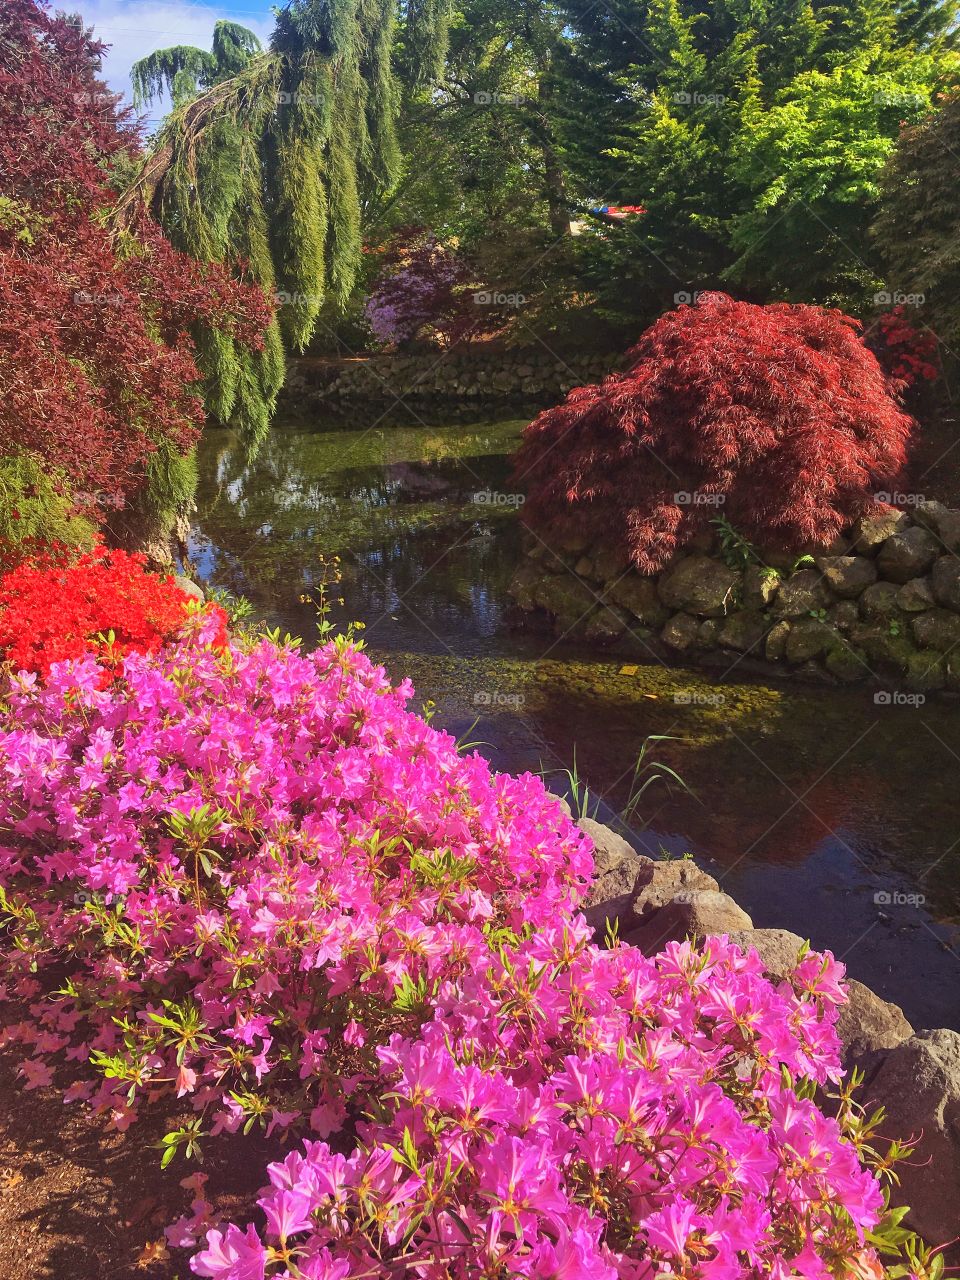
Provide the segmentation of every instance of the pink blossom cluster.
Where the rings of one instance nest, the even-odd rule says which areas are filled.
[[[823,1083],[838,1078],[836,1020],[842,966],[812,952],[799,961],[789,983],[771,985],[755,952],[746,955],[723,939],[710,939],[703,950],[674,942],[654,960],[625,945],[599,951],[579,917],[549,926],[441,991],[434,1018],[415,1037],[395,1036],[380,1051],[383,1092],[350,1155],[314,1141],[269,1168],[270,1184],[260,1199],[265,1227],[213,1226],[192,1265],[196,1274],[221,1280],[338,1280],[342,1277],[554,1277],[566,1280],[646,1280],[657,1276],[828,1280],[835,1275],[882,1274],[865,1239],[883,1209],[880,1188],[837,1122],[795,1091],[794,1078]],[[201,1199],[195,1225],[210,1227]]]
[[[125,1129],[144,1100],[189,1099],[198,1122],[169,1137],[168,1157],[219,1130],[303,1129],[306,1141],[268,1171],[261,1226],[216,1222],[196,1175],[193,1213],[169,1229],[170,1243],[194,1249],[193,1273],[216,1280],[338,1280],[342,1278],[613,1280],[882,1276],[871,1234],[884,1208],[878,1177],[863,1165],[864,1135],[844,1103],[831,1119],[812,1100],[813,1089],[841,1080],[836,1026],[843,970],[830,956],[802,955],[788,981],[768,981],[758,957],[719,939],[672,945],[652,960],[626,944],[599,949],[577,908],[592,870],[590,844],[534,776],[502,777],[406,708],[410,694],[343,639],[305,656],[294,643],[247,639],[216,647],[213,622],[198,618],[191,633],[151,655],[130,655],[120,678],[105,688],[95,655],[55,665],[46,684],[26,673],[10,678],[0,730],[0,978],[11,1012],[2,1038],[26,1047],[26,1088],[72,1075],[66,1099],[82,1099]]]
[[[46,685],[25,673],[13,679],[0,735],[0,901],[7,924],[0,976],[21,1017],[6,1025],[2,1038],[29,1050],[22,1070],[28,1088],[49,1084],[59,1064],[76,1074],[67,1098],[84,1099],[125,1129],[143,1097],[186,1096],[214,1132],[238,1130],[252,1120],[273,1127],[304,1123],[324,1137],[342,1127],[351,1101],[380,1073],[376,1047],[394,1033],[411,1033],[432,1014],[438,990],[486,961],[492,938],[521,936],[571,910],[592,869],[589,845],[533,776],[492,775],[480,757],[462,757],[452,739],[406,709],[411,686],[390,687],[383,670],[347,644],[332,644],[309,656],[263,639],[248,651],[212,647],[211,623],[205,633],[178,641],[151,657],[130,654],[121,680],[104,689],[95,657],[55,665]]]

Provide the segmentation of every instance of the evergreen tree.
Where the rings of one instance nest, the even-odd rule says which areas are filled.
[[[211,52],[190,46],[176,46],[157,51],[134,63],[131,69],[135,106],[142,107],[162,96],[164,91],[168,92],[175,107],[197,96],[198,92],[220,82],[243,69],[254,55],[262,51],[258,36],[246,28],[230,21],[218,21],[214,28]]]
[[[398,169],[397,120],[401,88],[393,57],[417,62],[413,80],[423,93],[446,49],[451,0],[409,0],[398,9],[394,0],[293,0],[278,15],[269,49],[258,52],[233,27],[220,33],[220,55],[168,50],[144,60],[137,74],[139,92],[174,91],[178,103],[156,137],[153,150],[119,206],[116,222],[121,229],[145,203],[179,247],[203,262],[227,262],[278,299],[277,315],[261,351],[247,351],[222,332],[202,329],[197,335],[198,361],[204,373],[208,409],[217,420],[234,425],[253,443],[265,434],[283,377],[285,349],[303,350],[310,338],[325,300],[342,305],[351,293],[361,258],[361,203],[393,181]]]
[[[878,199],[878,179],[903,119],[917,119],[939,84],[956,74],[956,57],[951,51],[956,0],[923,0],[923,15],[894,0],[856,0],[842,7],[819,0],[657,0],[565,0],[564,8],[572,33],[572,66],[590,69],[590,107],[579,139],[561,138],[583,185],[591,186],[600,200],[643,205],[646,214],[603,236],[584,239],[584,277],[603,307],[631,323],[651,318],[678,296],[735,282],[749,298],[807,298],[858,307],[877,287],[876,263],[866,230]]]
[[[904,130],[883,176],[881,204],[874,231],[886,270],[886,287],[892,292],[923,295],[923,316],[950,350],[960,351],[960,211],[956,200],[960,177],[960,95],[954,94],[920,123]]]

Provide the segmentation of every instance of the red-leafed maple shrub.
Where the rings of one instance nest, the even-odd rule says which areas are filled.
[[[898,305],[880,316],[868,339],[868,344],[889,376],[910,387],[922,381],[933,383],[940,375],[937,338],[930,329],[921,330],[911,321],[903,305]]]
[[[53,555],[26,562],[0,577],[0,657],[18,671],[28,671],[47,676],[53,663],[96,651],[109,665],[119,663],[130,651],[151,652],[182,629],[191,610],[191,597],[177,586],[173,578],[148,572],[145,557],[99,548],[65,563]],[[226,642],[226,618],[219,606],[207,605],[224,627],[219,640]]]
[[[203,418],[190,330],[201,323],[234,335],[253,348],[258,346],[271,309],[260,290],[234,280],[221,266],[200,263],[176,251],[145,212],[131,232],[112,233],[109,216],[123,172],[130,173],[139,149],[139,133],[97,74],[103,46],[91,40],[78,21],[52,15],[34,0],[3,0],[0,15],[0,455],[25,454],[64,475],[84,501],[84,514],[102,515],[143,484],[146,458],[162,444],[180,453],[195,443]]]
[[[515,479],[528,490],[524,519],[547,538],[574,532],[625,550],[641,572],[653,573],[720,511],[740,532],[762,547],[790,549],[828,542],[873,502],[875,491],[892,483],[901,470],[914,421],[896,403],[893,386],[859,336],[859,323],[838,312],[805,305],[753,305],[708,292],[695,304],[668,312],[646,331],[631,353],[629,371],[606,378],[600,385],[573,390],[563,404],[543,413],[528,427],[515,461]]]

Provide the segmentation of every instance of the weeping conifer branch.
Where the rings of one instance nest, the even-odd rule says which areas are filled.
[[[114,216],[118,232],[131,227],[145,204],[177,246],[202,261],[228,262],[278,300],[277,312],[262,352],[246,352],[224,334],[205,331],[197,335],[198,362],[204,375],[208,410],[216,420],[238,427],[252,443],[263,438],[284,376],[284,351],[305,349],[325,301],[342,306],[353,291],[362,251],[361,208],[371,197],[392,187],[400,165],[396,123],[403,88],[425,84],[442,67],[453,0],[409,0],[398,23],[396,0],[294,0],[278,16],[269,50],[261,51],[252,34],[231,23],[217,23],[212,54],[186,49],[160,51],[136,65],[135,86],[143,101],[173,87],[180,74],[192,76],[193,92],[182,78],[179,99]]]

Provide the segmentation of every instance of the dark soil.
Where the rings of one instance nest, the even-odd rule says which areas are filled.
[[[180,1180],[200,1168],[210,1176],[206,1191],[219,1213],[243,1222],[257,1214],[252,1207],[269,1161],[284,1157],[278,1142],[267,1143],[254,1137],[222,1137],[205,1145],[203,1166],[181,1159],[162,1172],[155,1143],[171,1125],[151,1120],[140,1121],[123,1134],[110,1131],[79,1104],[65,1105],[54,1088],[25,1092],[16,1074],[17,1055],[6,1052],[0,1060],[0,1280],[185,1280],[192,1276],[185,1251],[167,1251],[163,1228],[187,1211],[192,1194],[180,1187]]]

